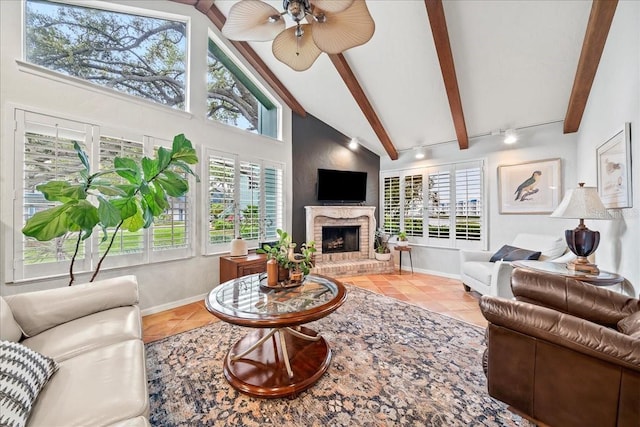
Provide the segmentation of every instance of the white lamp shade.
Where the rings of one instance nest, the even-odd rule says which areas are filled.
[[[560,204],[551,215],[551,217],[563,218],[607,220],[612,218],[603,204],[599,196],[595,187],[586,187],[582,186],[569,190]]]

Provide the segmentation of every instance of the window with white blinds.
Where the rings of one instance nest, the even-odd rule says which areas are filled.
[[[114,159],[117,157],[128,157],[139,161],[142,159],[144,150],[142,141],[135,141],[125,138],[105,135],[101,135],[99,142],[99,170],[114,169]],[[135,232],[128,231],[124,225],[117,232],[116,236],[111,236],[116,228],[108,229],[109,239],[99,244],[98,251],[101,257],[110,245],[109,256],[109,262],[112,263],[116,255],[126,255],[130,257],[136,255],[142,255],[145,249],[145,230],[141,229]],[[128,183],[124,178],[113,176],[109,179],[119,180],[121,185]]]
[[[139,159],[144,155],[152,156],[154,147],[159,145],[170,146],[171,142],[140,136],[117,136],[120,132],[102,129],[97,126],[17,109],[15,117],[16,195],[14,210],[14,240],[13,281],[68,273],[69,265],[77,243],[78,233],[71,233],[47,242],[40,242],[24,236],[21,231],[27,219],[37,212],[52,207],[59,202],[48,202],[35,186],[51,180],[77,180],[78,172],[84,168],[74,148],[74,142],[78,143],[88,155],[92,171],[112,169],[115,157],[122,156]],[[190,208],[189,194],[185,197],[171,200],[171,206],[149,229],[132,232],[122,229],[116,234],[103,268],[117,267],[186,257],[193,253],[192,235],[193,212]],[[102,242],[103,232],[96,230],[90,238],[79,243],[74,268],[75,272],[92,271],[111,241],[113,229],[108,232],[109,240]],[[116,175],[110,175],[110,179],[117,179]]]
[[[383,193],[381,198],[383,202],[383,215],[384,215],[382,227],[387,233],[397,234],[400,230],[400,177],[398,176],[383,177],[383,182],[381,186]]]
[[[190,255],[195,231],[193,224],[195,223],[195,213],[192,207],[193,192],[189,192],[185,196],[179,197],[174,197],[168,196],[169,206],[164,213],[159,216],[155,219],[151,229],[151,256],[152,260],[163,260],[179,254]],[[172,145],[172,141],[164,140],[153,138],[148,138],[148,145],[153,146],[154,154],[162,147],[170,149]],[[194,179],[185,172],[180,174],[190,180],[190,185],[193,184]]]
[[[409,175],[404,177],[404,230],[408,236],[422,237],[423,233],[423,179],[422,175]]]
[[[14,257],[12,270],[14,278],[18,279],[56,274],[63,274],[68,271],[70,262],[77,244],[77,234],[71,233],[49,241],[42,242],[24,236],[21,231],[27,220],[36,213],[61,203],[47,201],[36,186],[50,180],[69,180],[84,168],[74,149],[74,143],[78,143],[84,150],[91,146],[93,130],[92,126],[81,123],[28,112],[21,110],[15,110],[15,151],[16,163],[23,166],[16,168],[15,175],[16,188],[14,210]],[[75,263],[77,269],[87,269],[90,264],[88,257],[90,252],[89,242],[80,242]]]
[[[284,165],[257,160],[243,160],[231,154],[208,150],[207,154],[208,164],[208,181],[209,185],[208,198],[205,204],[209,210],[209,237],[207,244],[207,253],[227,251],[231,240],[239,235],[252,247],[257,247],[259,242],[273,241],[278,238],[276,230],[283,227],[284,219]]]
[[[383,172],[381,176],[381,184],[384,219],[383,226],[386,232],[395,234],[404,230],[412,243],[455,248],[486,249],[486,216],[484,206],[484,178],[482,161],[469,162],[436,166],[418,169]]]

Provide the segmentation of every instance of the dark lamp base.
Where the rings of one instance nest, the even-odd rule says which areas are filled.
[[[574,260],[567,263],[567,269],[575,271],[588,273],[597,275],[600,271],[596,265],[591,263],[584,257],[579,257]]]

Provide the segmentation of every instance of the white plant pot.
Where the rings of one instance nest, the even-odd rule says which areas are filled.
[[[392,254],[390,252],[388,253],[382,253],[374,252],[375,259],[379,261],[386,261],[390,260]]]
[[[402,246],[402,247],[410,245],[408,241],[402,241],[398,240],[396,243],[397,246]]]

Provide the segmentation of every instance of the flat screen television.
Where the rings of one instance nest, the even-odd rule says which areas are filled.
[[[367,172],[346,171],[323,169],[318,169],[317,192],[317,200],[321,202],[364,202],[366,199],[366,194]]]

